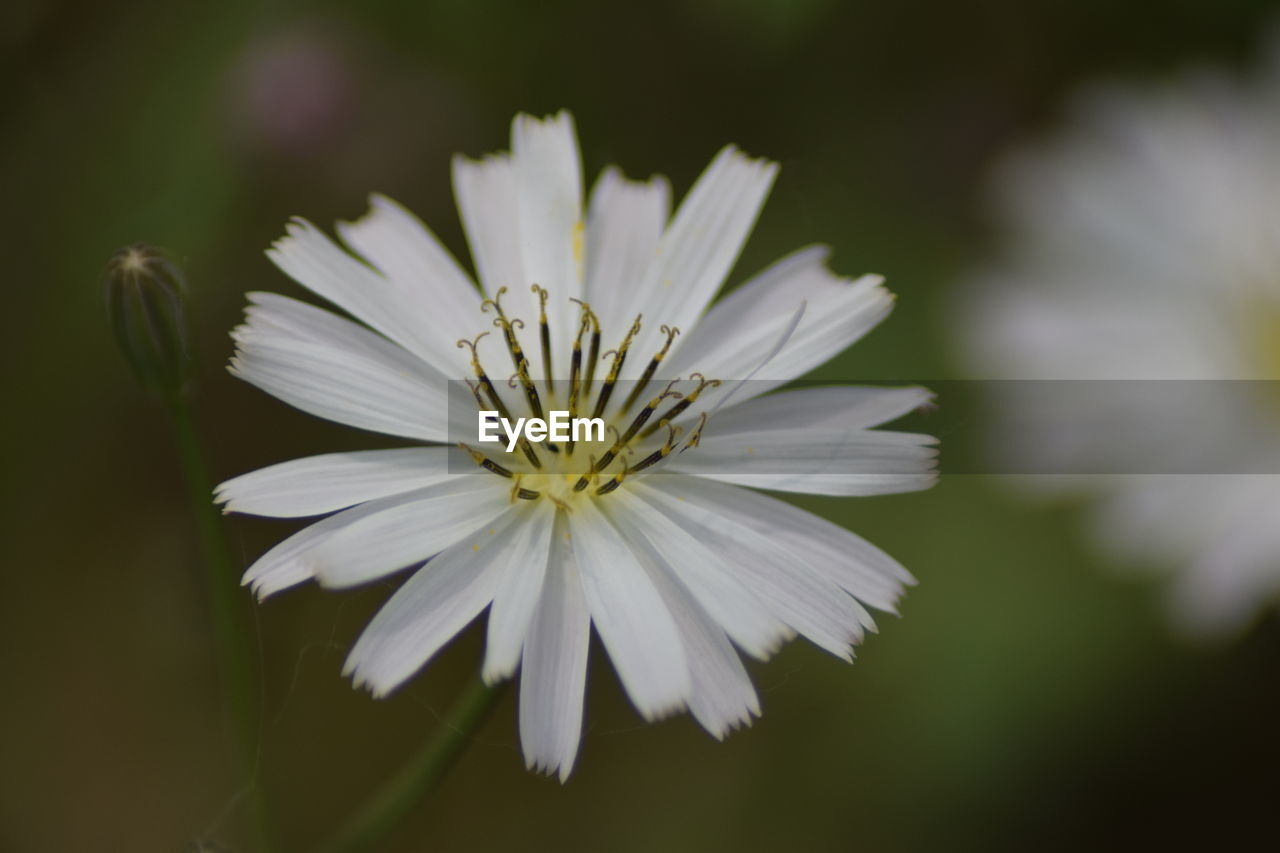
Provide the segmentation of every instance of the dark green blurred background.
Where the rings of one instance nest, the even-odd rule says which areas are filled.
[[[782,173],[736,278],[812,240],[832,243],[839,272],[883,272],[900,298],[895,316],[824,375],[922,379],[955,377],[953,285],[992,245],[982,212],[983,171],[1004,149],[1049,126],[1074,86],[1106,76],[1158,76],[1202,59],[1245,68],[1273,16],[1260,2],[834,2],[830,0],[692,0],[631,5],[382,0],[355,5],[10,0],[0,12],[3,65],[4,400],[3,587],[0,640],[7,681],[0,713],[0,850],[177,850],[204,839],[240,848],[242,811],[226,750],[199,563],[162,410],[137,389],[105,323],[98,275],[113,249],[139,239],[167,246],[187,266],[202,370],[198,403],[219,479],[298,455],[389,444],[300,414],[223,372],[246,289],[301,293],[261,255],[292,214],[325,223],[362,214],[368,191],[385,191],[419,213],[457,254],[466,255],[447,180],[449,154],[503,149],[513,112],[573,109],[589,178],[613,161],[637,177],[665,171],[681,193],[724,142],[781,161]],[[851,668],[800,642],[753,670],[766,713],[753,727],[718,745],[685,717],[648,727],[632,712],[598,649],[593,650],[585,739],[577,771],[565,787],[524,771],[510,694],[443,789],[397,835],[388,850],[930,850],[1239,845],[1274,829],[1280,744],[1279,624],[1274,616],[1242,637],[1205,649],[1174,639],[1162,614],[1159,584],[1123,578],[1079,538],[1080,507],[1034,507],[980,477],[945,477],[933,492],[880,499],[804,502],[887,548],[921,581]],[[301,587],[253,609],[262,643],[267,786],[285,850],[307,850],[419,743],[479,660],[482,639],[474,627],[392,700],[374,701],[339,676],[345,651],[393,583],[343,594]],[[235,546],[245,565],[293,526],[232,519]]]

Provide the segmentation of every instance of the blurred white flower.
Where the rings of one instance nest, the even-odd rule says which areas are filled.
[[[484,295],[423,224],[386,198],[374,197],[367,217],[337,227],[353,256],[302,220],[267,253],[282,270],[365,325],[279,295],[252,293],[231,369],[238,376],[304,411],[348,425],[416,440],[427,445],[293,460],[230,480],[217,491],[229,511],[276,517],[327,516],[268,551],[244,576],[261,597],[311,579],[333,588],[362,584],[427,561],[392,596],[351,651],[345,670],[380,697],[402,684],[487,607],[488,633],[483,675],[494,682],[521,670],[520,735],[528,765],[567,777],[579,747],[590,627],[594,625],[632,702],[647,720],[686,708],[717,738],[759,713],[758,700],[736,649],[764,659],[795,632],[846,660],[873,622],[864,605],[891,612],[910,575],[889,556],[843,528],[741,485],[834,495],[864,495],[924,489],[934,481],[931,437],[870,429],[918,407],[930,396],[922,388],[816,388],[764,395],[838,354],[887,316],[893,301],[876,275],[849,281],[826,270],[824,248],[807,249],[785,258],[706,311],[745,242],[777,170],[728,146],[713,160],[669,222],[667,181],[631,182],[611,167],[597,181],[584,219],[578,146],[570,116],[541,121],[521,114],[512,125],[512,153],[454,162],[455,193]],[[526,442],[512,450],[474,443],[480,408],[532,418],[556,407],[609,422],[603,442]]]
[[[1245,83],[1205,69],[1159,85],[1096,88],[1079,98],[1065,128],[1055,138],[1009,159],[994,181],[1004,253],[965,293],[972,324],[961,324],[974,373],[984,379],[1280,380],[1280,64],[1274,63]],[[1002,396],[1005,417],[1055,422],[1052,430],[1025,433],[1019,467],[1073,458],[1081,470],[1115,471],[1119,476],[1070,478],[1098,495],[1096,530],[1099,540],[1129,561],[1174,569],[1171,607],[1177,624],[1196,634],[1236,630],[1280,592],[1280,477],[1265,475],[1280,469],[1280,400],[1254,386],[1229,388],[1206,383],[1202,390],[1172,396],[1151,385],[1071,396],[1064,386],[1059,406],[1031,405],[1028,395],[1008,390]],[[1224,465],[1194,476],[1165,473],[1195,457]],[[1194,392],[1215,405],[1188,411]],[[1125,453],[1132,460],[1127,471],[1108,466]],[[1033,395],[1042,402],[1055,396],[1044,386]]]

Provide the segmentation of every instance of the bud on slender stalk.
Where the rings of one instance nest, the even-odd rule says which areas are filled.
[[[157,248],[140,243],[117,250],[108,264],[105,281],[108,315],[119,345],[140,381],[150,390],[169,396],[179,394],[189,376],[191,365],[184,305],[185,285],[180,269]]]

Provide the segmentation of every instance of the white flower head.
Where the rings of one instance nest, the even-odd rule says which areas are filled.
[[[764,395],[840,353],[888,315],[893,300],[875,275],[848,281],[826,270],[824,248],[805,249],[780,261],[707,310],[748,236],[776,173],[776,165],[724,148],[671,217],[667,181],[630,182],[612,167],[599,176],[584,214],[579,151],[571,117],[565,112],[544,120],[520,114],[512,125],[512,152],[453,163],[454,185],[480,288],[421,223],[390,200],[375,195],[366,218],[337,226],[350,254],[306,221],[295,221],[268,254],[284,272],[358,321],[275,294],[252,293],[231,367],[236,375],[304,411],[344,424],[415,440],[418,446],[298,459],[231,479],[217,491],[229,511],[276,517],[326,516],[268,551],[244,576],[260,597],[312,579],[327,587],[350,587],[418,566],[363,632],[345,664],[355,681],[380,697],[400,686],[487,607],[486,680],[501,681],[520,669],[519,732],[528,765],[567,778],[579,746],[590,630],[594,625],[630,699],[647,720],[686,708],[718,739],[759,713],[759,703],[737,650],[764,659],[797,632],[846,660],[873,622],[865,606],[891,611],[910,576],[898,563],[857,535],[742,485],[843,496],[925,489],[934,479],[932,438],[871,429],[927,401],[923,388],[815,388]],[[512,419],[540,417],[557,408],[606,421],[608,433],[572,443],[526,438],[512,446],[477,443],[477,412],[496,409]]]
[[[1163,84],[1097,87],[1079,98],[1065,128],[1055,137],[1008,160],[994,184],[1005,249],[1002,259],[974,281],[965,344],[977,374],[987,379],[1280,380],[1280,61],[1247,82],[1205,69]],[[1044,459],[1067,448],[1081,460],[1114,458],[1117,447],[1129,448],[1137,464],[1117,476],[1085,478],[1098,498],[1095,529],[1101,543],[1130,561],[1161,565],[1175,572],[1171,605],[1176,624],[1194,634],[1219,634],[1239,628],[1280,591],[1280,476],[1270,476],[1280,455],[1280,407],[1265,393],[1252,396],[1205,383],[1199,393],[1216,403],[1192,412],[1185,394],[1173,408],[1161,411],[1177,393],[1134,384],[1131,395],[1098,391],[1106,406],[1056,406],[1053,440],[1026,444]],[[1182,459],[1211,452],[1236,463],[1189,477],[1166,472]],[[1018,405],[1012,392],[1004,398],[1006,416]]]

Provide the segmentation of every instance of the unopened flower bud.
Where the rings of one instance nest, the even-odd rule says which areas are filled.
[[[189,374],[191,363],[184,306],[185,284],[180,269],[157,248],[139,243],[117,250],[108,264],[105,280],[108,315],[119,345],[137,376],[148,389],[167,395],[177,394],[182,388]]]

